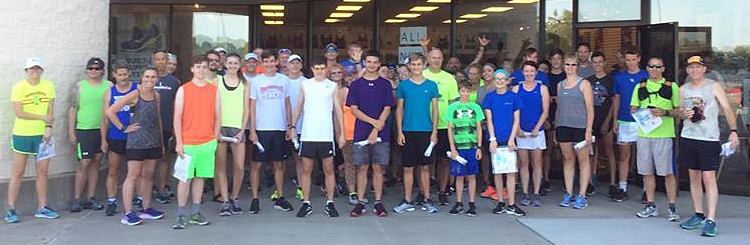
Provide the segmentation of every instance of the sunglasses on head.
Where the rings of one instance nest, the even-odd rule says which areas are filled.
[[[648,68],[655,69],[663,68],[665,66],[663,65],[647,65]]]
[[[87,67],[87,70],[101,70],[104,68],[100,67]]]

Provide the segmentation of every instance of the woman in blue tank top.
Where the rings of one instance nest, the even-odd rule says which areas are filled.
[[[520,175],[523,193],[521,196],[520,205],[525,206],[531,205],[536,206],[541,206],[540,189],[542,177],[542,153],[546,146],[545,132],[543,125],[547,118],[549,105],[549,95],[548,88],[539,81],[535,80],[537,72],[537,64],[532,61],[525,61],[522,66],[522,72],[525,78],[523,82],[513,88],[513,91],[517,93],[523,106],[520,110],[520,129],[517,135],[516,140],[518,151],[518,170]],[[529,196],[529,153],[531,153],[531,160],[533,171],[533,184],[534,182],[533,196]]]

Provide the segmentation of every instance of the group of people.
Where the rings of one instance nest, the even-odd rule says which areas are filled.
[[[720,146],[718,116],[720,109],[727,117],[731,147],[737,147],[736,120],[719,83],[705,77],[706,65],[701,55],[689,57],[686,69],[691,82],[680,85],[663,77],[665,63],[661,57],[648,57],[646,70],[639,68],[642,56],[633,49],[621,50],[618,65],[608,72],[604,52],[591,52],[587,44],[578,45],[576,53],[566,54],[556,48],[540,63],[535,48],[523,50],[523,61],[516,70],[505,61],[500,69],[493,63],[480,64],[488,39],[481,37],[479,55],[464,70],[453,56],[444,69],[442,50],[429,47],[429,40],[421,41],[425,52],[410,55],[399,67],[386,67],[376,51],[364,52],[358,44],[347,45],[348,59],[339,62],[336,44],[325,45],[325,55],[310,60],[307,78],[302,57],[285,48],[275,52],[258,48],[242,56],[219,48],[194,58],[189,70],[193,77],[182,84],[173,74],[177,57],[160,49],[153,53],[153,67],[145,67],[138,83],[130,82],[131,66],[119,59],[110,66],[114,83],[104,79],[105,61],[93,57],[86,63],[86,79],[73,83],[69,91],[69,105],[67,122],[68,142],[77,149],[78,164],[71,212],[105,209],[95,198],[100,161],[106,152],[108,162],[106,216],[115,215],[121,202],[122,224],[135,225],[165,216],[151,202],[168,203],[174,194],[167,184],[171,173],[183,175],[176,188],[177,209],[173,229],[184,229],[187,224],[208,225],[210,221],[200,212],[205,181],[212,178],[220,217],[243,213],[239,196],[248,159],[251,196],[249,214],[261,212],[258,194],[263,163],[270,163],[275,187],[272,197],[275,209],[293,211],[284,191],[286,160],[294,162],[296,197],[302,201],[296,216],[305,217],[313,213],[311,188],[317,161],[323,172],[324,215],[338,217],[334,196],[347,192],[353,208],[348,214],[353,217],[364,215],[370,202],[375,216],[387,216],[388,210],[382,202],[384,181],[390,166],[400,159],[402,176],[389,175],[403,181],[403,200],[391,210],[397,213],[415,211],[417,206],[430,214],[449,204],[448,196],[456,194],[450,214],[477,215],[476,194],[498,201],[493,214],[528,215],[520,206],[542,207],[541,196],[548,193],[551,148],[558,145],[562,155],[564,193],[559,206],[585,209],[597,183],[597,169],[600,149],[609,161],[610,180],[609,197],[617,203],[627,198],[631,146],[636,145],[637,172],[644,177],[644,209],[635,214],[642,218],[658,216],[655,200],[655,175],[664,176],[668,202],[668,221],[680,221],[675,205],[677,191],[673,145],[676,137],[675,117],[681,122],[678,163],[688,166],[695,214],[679,225],[686,229],[703,229],[703,235],[716,236],[717,180]],[[41,78],[44,68],[39,58],[29,58],[24,69],[27,77],[13,86],[12,95],[15,117],[11,147],[15,155],[8,192],[7,222],[18,222],[16,202],[27,159],[53,138],[55,90],[52,82]],[[36,162],[37,218],[56,218],[60,215],[46,205],[48,158]],[[661,119],[656,128],[642,128],[633,115]],[[121,189],[122,201],[118,201],[119,169],[124,157],[127,161],[127,173]],[[228,150],[232,152],[231,194],[227,169]],[[366,197],[370,176],[374,195],[370,201]],[[437,203],[432,200],[431,185],[437,185]],[[468,206],[464,206],[463,188],[468,188]],[[415,177],[419,189],[415,197],[413,191]],[[708,209],[703,209],[704,187]],[[516,199],[516,178],[521,183]],[[153,187],[155,172],[160,185]],[[87,197],[81,198],[87,183]]]

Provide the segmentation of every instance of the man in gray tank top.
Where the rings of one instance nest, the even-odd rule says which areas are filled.
[[[689,167],[691,197],[694,199],[693,206],[696,213],[688,220],[679,225],[685,229],[703,229],[702,235],[712,237],[716,235],[716,227],[715,218],[718,200],[718,192],[716,174],[719,169],[721,146],[719,137],[720,131],[718,121],[719,105],[725,114],[730,131],[728,138],[732,148],[736,149],[738,142],[737,127],[735,115],[730,106],[720,83],[705,77],[706,67],[702,56],[691,56],[687,61],[687,72],[692,81],[681,86],[680,91],[683,102],[681,117],[685,120],[681,135],[679,157],[680,163]],[[704,191],[704,185],[708,213],[704,215],[703,206]]]

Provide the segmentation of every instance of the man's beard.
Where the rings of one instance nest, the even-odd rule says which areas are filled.
[[[217,72],[218,71],[218,67],[209,67],[209,70],[212,72]]]

